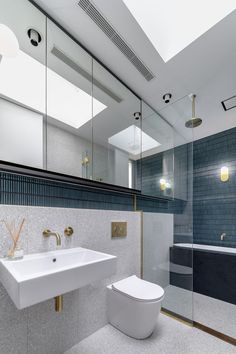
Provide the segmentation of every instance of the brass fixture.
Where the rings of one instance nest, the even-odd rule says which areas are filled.
[[[50,230],[46,229],[43,232],[43,236],[46,237],[55,236],[56,238],[56,244],[57,246],[61,246],[61,237],[59,233],[58,232],[54,232]]]
[[[62,312],[63,308],[63,297],[64,296],[60,295],[56,297],[55,298],[55,311],[58,312]]]
[[[82,160],[81,164],[82,162],[82,166],[87,166],[90,162],[89,156],[86,155]]]
[[[191,94],[192,106],[192,117],[188,120],[185,122],[185,127],[188,128],[194,128],[200,126],[202,123],[202,119],[198,117],[196,117],[195,110],[195,102],[196,96],[194,93],[192,96]]]
[[[73,228],[69,226],[70,227],[65,228],[64,233],[64,235],[68,237],[72,236],[74,232]]]
[[[111,225],[112,238],[122,237],[126,237],[127,235],[127,222],[112,222]]]
[[[226,237],[226,233],[222,233],[220,237],[221,241],[223,241]]]
[[[223,182],[227,182],[229,179],[229,168],[227,166],[223,166],[222,168],[221,166],[220,177],[221,181]]]

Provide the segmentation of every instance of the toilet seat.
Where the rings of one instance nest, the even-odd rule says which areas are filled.
[[[135,275],[134,275],[127,278],[112,284],[112,289],[116,291],[121,293],[126,296],[134,299],[138,301],[146,302],[150,302],[157,301],[163,298],[164,294],[164,290],[159,286],[156,284],[154,284],[139,278]]]

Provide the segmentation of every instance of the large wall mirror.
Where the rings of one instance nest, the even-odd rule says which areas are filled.
[[[25,0],[18,2],[0,0],[0,22],[13,37],[15,36],[19,46],[13,56],[2,55],[0,65],[0,160],[63,174],[125,187],[136,188],[136,161],[141,158],[141,115],[140,100],[125,86],[93,58],[63,31],[29,2]]]
[[[96,180],[125,187],[136,188],[136,173],[135,162],[141,158],[141,103],[138,98],[97,62],[93,59],[93,178]],[[101,101],[103,105],[103,109],[98,113],[98,105]]]
[[[74,176],[92,179],[92,109],[92,57],[88,54],[66,34],[48,19],[47,22],[47,99],[46,106],[47,116],[46,139],[46,164],[47,170]],[[104,109],[104,105],[98,101],[98,111]],[[90,161],[85,164],[86,158]]]
[[[13,54],[0,56],[0,160],[21,165],[123,187],[141,190],[143,194],[157,197],[174,198],[174,149],[175,144],[173,128],[146,104],[90,55],[67,34],[28,1],[0,0],[0,23],[7,35],[15,36],[19,46]]]
[[[38,168],[44,168],[44,143],[43,132],[44,128],[46,84],[46,17],[26,0],[19,1],[9,0],[10,1],[0,0],[0,9],[1,39],[5,41],[5,48],[4,52],[0,58],[0,159],[6,161]],[[37,29],[42,41],[36,45],[32,45],[29,35],[31,29]]]

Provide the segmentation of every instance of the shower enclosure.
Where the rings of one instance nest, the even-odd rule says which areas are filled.
[[[194,135],[198,128],[188,129],[185,124],[193,115],[191,111],[191,96],[187,96],[161,110],[159,115],[143,105],[143,124],[144,131],[149,129],[156,132],[156,138],[160,143],[158,150],[143,155],[140,188],[150,201],[143,209],[143,278],[160,285],[165,289],[165,297],[162,305],[163,311],[185,320],[202,329],[228,341],[236,345],[236,329],[235,325],[236,311],[236,288],[235,284],[236,258],[235,218],[236,214],[235,202],[236,140],[236,127],[194,141]],[[171,124],[167,124],[165,117]]]
[[[143,216],[143,278],[162,286],[165,291],[165,297],[161,307],[164,311],[184,319],[189,322],[193,322],[193,254],[192,250],[193,238],[192,197],[193,175],[193,138],[192,129],[185,128],[185,123],[191,116],[191,97],[187,96],[180,100],[162,109],[159,114],[150,109],[147,105],[143,104],[143,116],[142,127],[144,131],[156,131],[156,139],[160,144],[156,151],[143,153],[142,160],[142,167],[141,190],[144,195],[156,197],[156,203],[147,212],[144,207]],[[185,243],[189,246],[182,259],[179,255],[178,243]],[[166,117],[171,123],[167,123]]]

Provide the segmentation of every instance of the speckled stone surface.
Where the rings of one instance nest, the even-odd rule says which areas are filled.
[[[9,297],[5,289],[0,284],[0,354],[23,354],[27,353],[27,310],[23,310],[21,311],[17,310],[15,306]]]
[[[236,305],[235,305],[197,293],[193,293],[193,298],[194,320],[198,322],[234,338],[236,338]]]
[[[169,285],[165,290],[165,298],[162,304],[165,308],[186,318],[193,320],[211,328],[226,335],[236,338],[236,306],[232,304],[222,301],[200,294],[171,285]]]
[[[233,346],[219,339],[197,329],[190,327],[164,315],[161,314],[155,330],[150,338],[143,340],[136,340],[125,335],[111,326],[107,325],[87,338],[63,354],[149,354],[236,354],[236,347]]]
[[[0,219],[7,218],[8,220],[26,218],[26,222],[21,237],[22,244],[25,254],[43,252],[56,248],[55,238],[44,239],[41,232],[47,228],[58,231],[62,237],[62,248],[84,247],[118,256],[116,274],[109,279],[93,283],[85,287],[64,295],[64,311],[59,314],[54,311],[54,300],[52,299],[20,311],[16,309],[5,290],[0,285],[0,354],[61,354],[69,348],[107,324],[106,309],[106,285],[112,282],[134,274],[140,275],[140,250],[141,234],[140,213],[131,212],[75,209],[16,206],[0,206]],[[126,238],[118,239],[111,239],[111,221],[127,221],[128,228],[128,234]],[[9,237],[3,225],[0,225],[1,244],[0,255],[4,257],[9,247]],[[63,233],[66,226],[72,226],[75,234],[70,238],[66,238]]]

